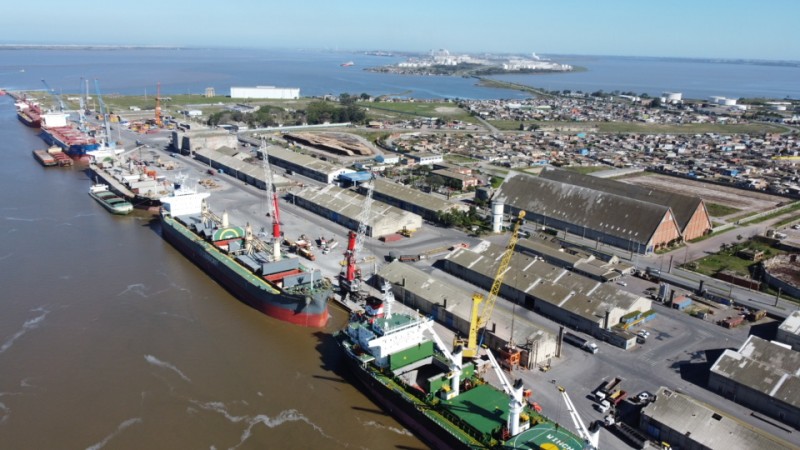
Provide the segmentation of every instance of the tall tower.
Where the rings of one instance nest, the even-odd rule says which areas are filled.
[[[155,122],[156,126],[160,128],[161,127],[163,126],[161,114],[160,97],[160,82],[158,82],[157,85],[157,91],[155,111]]]

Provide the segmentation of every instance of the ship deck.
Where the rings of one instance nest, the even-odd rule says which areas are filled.
[[[468,391],[463,392],[452,400],[442,401],[441,406],[445,409],[473,427],[482,434],[491,434],[506,423],[509,412],[509,400],[506,394],[487,384],[478,386]]]

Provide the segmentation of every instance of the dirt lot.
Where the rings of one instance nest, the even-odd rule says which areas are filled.
[[[635,185],[688,195],[699,196],[708,203],[713,203],[737,208],[745,212],[769,210],[788,199],[760,192],[744,190],[680,178],[663,175],[648,175],[639,177],[626,178],[621,181]]]

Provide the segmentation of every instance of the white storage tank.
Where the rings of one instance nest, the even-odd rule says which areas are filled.
[[[495,233],[500,233],[502,230],[504,210],[504,203],[501,201],[493,201],[491,206],[492,216],[492,231]]]
[[[682,101],[682,93],[678,92],[664,92],[663,91],[662,96],[663,97],[665,102],[670,103],[677,103]]]

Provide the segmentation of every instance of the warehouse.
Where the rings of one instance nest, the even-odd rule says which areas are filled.
[[[658,442],[665,442],[673,448],[685,450],[736,449],[787,450],[795,447],[775,441],[772,436],[712,409],[683,394],[661,387],[656,394],[655,400],[642,409],[640,419],[640,428]]]
[[[800,351],[800,310],[796,310],[785,319],[779,327],[777,331],[776,340],[783,343],[791,346],[793,350]]]
[[[290,193],[290,198],[293,203],[352,230],[357,230],[359,225],[359,217],[364,209],[365,197],[352,191],[330,185],[322,188],[307,187],[297,192]],[[370,216],[366,221],[367,227],[366,236],[377,237],[396,233],[404,228],[415,230],[422,227],[422,218],[418,215],[401,210],[397,208],[375,200],[371,207]]]
[[[751,335],[737,352],[727,348],[711,367],[709,378],[709,389],[738,403],[776,419],[793,427],[800,429],[800,353],[782,344],[769,341]]]
[[[300,88],[286,88],[271,86],[257,86],[253,87],[230,87],[230,98],[255,99],[298,99],[300,96]]]
[[[557,240],[551,236],[545,235],[541,236],[535,236],[530,239],[520,239],[515,249],[521,253],[539,257],[549,264],[568,269],[575,273],[604,282],[616,280],[623,275],[632,273],[634,269],[632,265],[621,261],[618,257],[612,256],[609,261],[598,260],[594,255],[582,252],[575,249],[561,246]]]
[[[693,240],[711,232],[712,223],[704,202],[700,197],[692,196],[646,188],[610,179],[602,178],[554,168],[546,168],[539,176],[550,180],[572,185],[580,186],[624,197],[668,207],[672,210],[681,233],[682,237],[685,241]]]
[[[402,262],[396,261],[380,268],[377,274],[376,286],[382,285],[384,280],[392,284],[394,294],[396,299],[405,305],[433,318],[463,336],[468,336],[473,294],[441,279]],[[528,321],[516,320],[514,328],[513,342],[527,350],[523,359],[527,368],[543,367],[549,365],[552,359],[556,356],[557,340],[554,335],[538,328]],[[496,307],[487,328],[494,331],[487,333],[484,343],[491,348],[502,348],[508,343],[511,332],[510,324],[513,317],[505,310]]]
[[[193,155],[195,151],[202,149],[215,150],[221,147],[226,147],[234,149],[238,148],[238,140],[236,135],[223,130],[206,130],[184,131],[176,130],[172,132],[172,138],[171,145],[174,150],[186,155]]]
[[[279,167],[286,169],[287,174],[296,173],[327,184],[331,184],[342,174],[356,172],[351,169],[346,169],[316,158],[289,150],[279,146],[268,146],[267,151],[270,164]]]
[[[449,211],[455,209],[465,212],[469,210],[468,206],[464,204],[451,202],[393,182],[382,179],[375,179],[373,195],[375,199],[422,216],[426,220],[433,221],[437,221],[437,213]],[[363,185],[359,190],[364,194],[366,189]]]
[[[650,254],[657,250],[681,241],[681,233],[670,207],[612,194],[581,186],[572,185],[524,174],[516,174],[507,178],[495,198],[505,203],[506,213],[517,215],[520,210],[527,211],[526,220],[554,229],[563,231],[624,250],[642,254]]]
[[[623,318],[651,311],[651,300],[622,291],[610,284],[602,283],[550,264],[539,258],[515,252],[500,291],[500,295],[578,331],[582,331],[626,349],[636,344],[635,335],[614,326],[622,323]],[[485,242],[471,249],[457,249],[445,257],[443,266],[446,271],[485,289],[490,289],[505,248]]]

